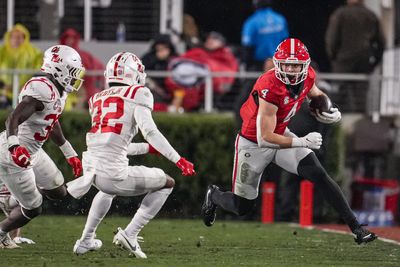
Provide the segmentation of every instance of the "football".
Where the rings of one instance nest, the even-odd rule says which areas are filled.
[[[310,102],[309,105],[310,112],[313,114],[316,114],[317,109],[319,112],[319,113],[326,112],[330,112],[330,110],[333,106],[331,101],[329,97],[324,94],[314,97],[312,97]]]

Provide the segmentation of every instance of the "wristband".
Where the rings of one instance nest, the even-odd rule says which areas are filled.
[[[77,155],[77,154],[68,140],[63,144],[63,145],[59,147],[62,152],[67,159],[72,157],[76,157]]]
[[[292,142],[291,147],[305,147],[302,141],[304,141],[300,138],[292,138]]]
[[[16,135],[12,135],[7,138],[8,148],[10,148],[14,146],[19,145],[19,140],[17,136]]]

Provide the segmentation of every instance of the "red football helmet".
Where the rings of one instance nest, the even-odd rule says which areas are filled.
[[[290,85],[295,85],[300,83],[306,79],[310,62],[310,57],[308,51],[306,47],[300,40],[293,38],[288,38],[281,42],[278,46],[274,54],[273,59],[274,64],[275,68],[275,73],[276,77],[284,83]],[[284,64],[297,64],[302,65],[300,72],[288,72],[283,70],[282,65]]]

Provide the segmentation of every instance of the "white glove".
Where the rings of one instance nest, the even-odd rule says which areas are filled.
[[[293,138],[292,141],[292,147],[304,147],[312,149],[318,149],[321,147],[322,143],[322,137],[320,133],[316,132],[312,132],[301,138]]]
[[[32,240],[28,238],[22,237],[16,237],[13,239],[16,244],[20,244],[24,243],[29,244],[34,244],[36,243]]]
[[[329,124],[331,124],[337,122],[341,120],[341,112],[336,108],[332,108],[331,107],[330,112],[324,112],[320,113],[317,111],[315,116],[316,120],[322,123]]]

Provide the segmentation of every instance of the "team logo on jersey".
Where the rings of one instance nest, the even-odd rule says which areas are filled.
[[[58,111],[59,112],[63,111],[61,109],[61,103],[60,99],[56,99],[58,100],[54,103],[53,109]]]
[[[285,105],[289,103],[289,98],[287,95],[284,99],[284,103]]]

